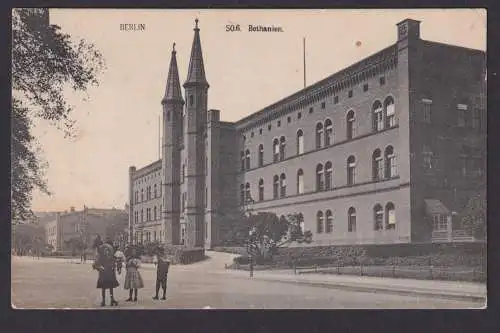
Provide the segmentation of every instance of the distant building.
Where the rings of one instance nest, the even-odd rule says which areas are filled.
[[[115,209],[106,209],[90,208],[84,207],[83,211],[76,211],[73,207],[70,212],[62,213],[57,213],[54,220],[45,224],[45,235],[46,243],[53,246],[54,251],[58,251],[71,250],[70,240],[78,240],[90,247],[94,238],[99,235],[104,239],[106,235],[107,228],[114,224],[121,226],[119,231],[122,232],[124,227],[128,224],[128,214],[125,210]]]
[[[129,168],[130,236],[137,243],[158,240],[166,243],[210,248],[224,241],[225,217],[237,211],[274,212],[279,216],[294,213],[302,213],[305,229],[313,232],[313,245],[384,244],[449,241],[465,236],[454,216],[463,209],[471,195],[485,185],[486,141],[486,52],[420,39],[420,22],[408,19],[397,24],[397,39],[394,44],[235,123],[220,121],[220,111],[207,108],[208,84],[205,74],[198,23],[196,23],[187,78],[184,84],[184,98],[180,85],[175,48],[172,52],[165,94],[161,102],[163,107],[163,143],[162,158],[141,169]]]

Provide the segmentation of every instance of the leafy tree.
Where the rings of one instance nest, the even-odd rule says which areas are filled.
[[[90,43],[83,40],[75,43],[68,34],[62,33],[59,26],[49,24],[49,14],[48,9],[33,8],[13,9],[12,22],[12,82],[13,96],[11,118],[12,135],[11,150],[12,186],[11,190],[12,200],[11,212],[13,221],[34,221],[34,212],[30,209],[33,189],[37,189],[46,194],[51,195],[44,177],[47,164],[41,156],[42,151],[37,145],[37,140],[31,133],[34,118],[48,121],[69,136],[73,135],[75,122],[71,118],[72,106],[66,102],[63,92],[67,86],[78,92],[85,92],[89,86],[98,84],[97,76],[105,67],[101,53]]]
[[[293,242],[302,243],[312,243],[312,233],[309,231],[303,231],[302,227],[303,219],[302,214],[291,214],[286,217],[277,218],[277,214],[265,212],[264,213],[250,214],[246,221],[249,228],[249,232],[247,245],[250,253],[257,256],[257,262],[271,260],[275,254],[280,250],[278,249]]]
[[[461,214],[462,227],[473,235],[479,239],[484,239],[486,236],[487,201],[486,196],[486,192],[484,191],[480,191],[469,200],[467,205]]]

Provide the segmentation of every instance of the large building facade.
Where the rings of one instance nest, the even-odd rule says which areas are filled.
[[[61,251],[70,250],[72,245],[70,242],[76,240],[80,241],[89,248],[92,246],[92,241],[99,234],[104,240],[107,230],[111,225],[122,226],[126,225],[129,219],[127,210],[119,209],[111,209],[89,208],[84,206],[83,210],[77,211],[72,207],[69,211],[56,213],[54,219],[48,222],[44,225],[45,233],[45,243],[52,245],[53,251]],[[123,235],[128,238],[128,233]],[[118,239],[113,240],[118,243]]]
[[[313,245],[386,244],[449,241],[469,238],[460,229],[456,216],[465,206],[469,198],[485,186],[486,142],[486,55],[482,51],[427,41],[420,38],[420,22],[408,19],[397,24],[397,42],[339,72],[234,123],[221,121],[220,111],[207,108],[208,83],[205,74],[198,23],[195,28],[187,80],[183,83],[184,97],[181,89],[174,46],[172,53],[163,106],[163,146],[161,159],[139,170],[130,166],[130,235],[133,242],[156,241],[169,244],[211,248],[223,242],[231,215],[239,211],[274,212],[279,216],[297,213],[302,214],[304,228],[313,232]]]

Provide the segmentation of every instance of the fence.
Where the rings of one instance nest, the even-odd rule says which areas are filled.
[[[470,267],[466,266],[450,267],[422,266],[399,266],[395,265],[377,266],[365,266],[361,265],[355,266],[332,266],[326,267],[317,265],[309,266],[294,266],[293,267],[294,274],[304,274],[313,273],[326,274],[370,276],[381,277],[406,278],[433,280],[473,281],[478,282],[486,282],[486,273],[484,269],[480,267]]]

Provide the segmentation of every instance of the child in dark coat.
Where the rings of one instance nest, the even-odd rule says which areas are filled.
[[[158,296],[161,285],[163,291],[163,295],[162,300],[165,300],[166,298],[167,279],[170,263],[169,259],[165,256],[163,247],[162,248],[157,249],[157,263],[154,264],[157,266],[156,293],[153,299],[158,300]]]

